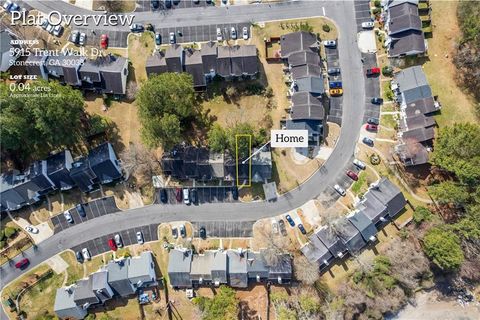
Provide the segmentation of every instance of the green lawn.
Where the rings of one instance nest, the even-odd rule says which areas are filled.
[[[78,280],[83,278],[83,265],[77,262],[73,252],[69,251],[66,251],[60,254],[61,258],[65,260],[68,264],[69,266],[66,271],[67,271],[68,276],[67,281],[67,285],[69,285],[77,281]]]
[[[393,129],[396,129],[397,125],[397,123],[395,120],[393,115],[388,114],[386,115],[382,115],[381,118],[380,124],[385,127]]]
[[[358,177],[358,180],[352,184],[351,191],[356,195],[357,195],[363,190],[366,185],[367,179],[367,175],[365,172],[361,172]]]

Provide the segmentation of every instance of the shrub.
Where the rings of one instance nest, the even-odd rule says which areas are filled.
[[[381,6],[381,1],[380,0],[376,0],[374,1],[374,5],[376,8],[380,8]]]
[[[382,74],[385,76],[392,76],[393,72],[393,68],[389,66],[384,66],[382,69]]]
[[[7,227],[4,229],[5,237],[9,238],[13,237],[16,234],[17,230],[17,229],[13,227]]]
[[[1,230],[0,231],[0,240],[4,240],[5,236],[5,233],[3,229]]]
[[[413,219],[416,224],[419,225],[424,221],[428,221],[431,220],[432,216],[432,214],[429,209],[419,206],[420,207],[416,207],[414,212],[413,215]]]
[[[440,227],[434,227],[427,232],[423,240],[425,254],[432,260],[432,262],[444,271],[453,271],[458,269],[464,261],[464,257],[459,237],[452,232]]]
[[[0,242],[0,249],[3,249],[6,245],[6,241],[2,240]]]
[[[374,8],[372,11],[373,14],[376,15],[380,14],[381,13],[381,9],[379,8]]]
[[[323,31],[328,33],[328,31],[329,33],[331,29],[329,25],[328,24],[324,24],[323,23],[322,28]]]
[[[370,157],[370,161],[372,165],[378,165],[380,162],[380,157],[376,154],[372,154]]]

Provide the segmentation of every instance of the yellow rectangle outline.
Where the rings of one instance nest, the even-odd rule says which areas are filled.
[[[252,134],[236,134],[235,136],[235,140],[236,156],[235,154],[236,160],[236,183],[237,187],[242,186],[247,187],[251,187],[251,171],[252,169],[251,158],[249,158],[249,184],[247,185],[239,185],[239,174],[238,167],[239,169],[238,162],[238,138],[241,137],[248,137],[249,139],[249,148],[250,152],[249,157],[251,156],[252,138]]]

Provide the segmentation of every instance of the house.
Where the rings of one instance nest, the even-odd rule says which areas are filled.
[[[250,282],[255,282],[259,283],[268,281],[269,277],[270,268],[268,266],[262,253],[257,252],[257,253],[250,251],[246,251],[247,261],[247,276]]]
[[[76,285],[72,285],[72,286],[60,288],[57,289],[55,298],[54,307],[54,311],[57,317],[61,319],[84,319],[87,315],[87,309],[82,307],[81,305],[77,305],[74,300]]]
[[[375,226],[369,218],[361,211],[357,211],[352,213],[347,216],[348,220],[352,223],[362,236],[363,239],[366,243],[376,241],[376,235],[378,231]]]
[[[315,150],[315,146],[319,146],[324,137],[323,125],[320,120],[312,119],[287,119],[285,123],[285,129],[290,130],[307,130],[308,134],[308,145]],[[316,151],[310,152],[304,148],[296,148],[296,151],[306,155],[315,153]]]
[[[8,30],[2,30],[0,33],[0,72],[6,72],[14,63],[21,54],[21,47],[19,44],[13,43],[17,40],[15,35]]]
[[[315,234],[325,246],[329,251],[334,258],[342,258],[347,251],[347,249],[344,244],[336,234],[334,230],[331,227],[323,226],[315,231]]]
[[[185,62],[185,71],[191,75],[193,79],[193,86],[195,90],[202,90],[206,88],[206,79],[203,68],[202,57],[201,51],[189,48],[184,50]]]
[[[87,309],[92,305],[100,303],[100,300],[92,288],[92,277],[88,277],[90,278],[78,280],[76,283],[76,288],[73,295],[75,304],[80,307]]]
[[[112,260],[106,265],[105,269],[108,273],[108,283],[112,289],[115,295],[120,295],[118,296],[125,297],[134,294],[136,290],[130,281],[128,277],[128,259]]]
[[[300,250],[307,258],[311,263],[318,263],[321,269],[322,269],[328,266],[331,260],[335,258],[324,244],[320,240],[315,233],[309,237],[309,241],[300,248]]]
[[[104,270],[101,270],[91,274],[90,276],[92,280],[92,289],[102,304],[103,303],[112,298],[114,294],[108,282],[108,271]]]
[[[392,219],[402,211],[407,203],[407,202],[403,194],[397,186],[392,183],[389,179],[384,177],[380,179],[380,180],[373,184],[364,196],[369,198],[370,194],[378,199],[382,203],[386,206],[388,213],[389,217]]]
[[[22,195],[15,190],[15,186],[19,183],[22,178],[23,177],[19,177],[20,173],[17,169],[6,173],[1,174],[0,179],[0,203],[2,212],[7,211],[14,211],[19,209],[27,204],[26,198],[25,200]]]
[[[167,72],[175,72],[179,73],[183,72],[184,52],[183,47],[178,44],[173,44],[169,46],[165,52],[165,59],[167,70]]]
[[[282,284],[287,284],[291,283],[292,279],[293,270],[292,269],[292,260],[290,254],[278,254],[275,260],[271,262],[265,262],[269,269],[269,274],[268,279],[271,283]],[[264,250],[260,250],[260,254],[264,255]]]
[[[156,278],[155,267],[152,252],[148,251],[143,251],[139,256],[133,257],[127,260],[128,268],[128,278],[130,282],[135,289],[151,286],[156,284]]]
[[[70,171],[70,176],[72,180],[73,180],[75,184],[82,192],[87,193],[94,191],[97,187],[97,177],[91,168],[90,163],[88,157],[83,157],[72,163],[72,167]]]
[[[386,205],[380,200],[369,190],[364,194],[363,198],[355,207],[362,212],[377,228],[385,224],[389,220],[388,211]]]
[[[79,67],[79,74],[82,81],[82,88],[89,89],[97,90],[103,93],[107,93],[117,95],[126,95],[126,88],[128,72],[128,59],[110,54],[106,56],[100,56],[93,60],[87,60]]]
[[[318,77],[309,76],[297,78],[293,80],[291,90],[293,98],[294,93],[299,93],[303,92],[308,93],[316,97],[323,95],[325,91],[323,77]]]
[[[119,162],[112,145],[108,141],[90,150],[88,156],[88,160],[91,168],[97,178],[99,183],[103,184],[110,183],[121,178],[122,174],[121,168]]]
[[[301,51],[290,54],[287,60],[288,62],[289,67],[291,68],[308,65],[320,65],[321,61],[318,52],[310,51]]]
[[[271,179],[272,175],[272,163],[271,150],[265,148],[258,152],[251,158],[251,181],[257,183],[263,183]],[[254,149],[252,154],[258,150]]]
[[[213,40],[201,45],[201,51],[200,49],[201,55],[203,68],[203,72],[209,81],[216,75],[217,65],[217,44]]]
[[[192,288],[192,283],[190,276],[191,266],[193,254],[191,250],[187,249],[172,249],[169,253],[168,274],[171,286],[176,289],[187,288]]]
[[[85,62],[86,58],[82,56],[74,55],[69,55],[61,54],[57,56],[48,56],[46,60],[45,65],[46,72],[49,76],[53,77],[63,83],[73,86],[81,86],[82,82],[79,76],[79,70],[81,65]]]
[[[223,251],[214,251],[213,254],[214,255],[212,264],[211,269],[211,278],[212,284],[216,286],[217,287],[222,284],[227,284],[228,282],[227,263],[227,254]]]
[[[248,285],[248,279],[246,257],[246,252],[241,248],[237,250],[227,250],[228,262],[228,272],[229,284],[231,287],[242,288],[246,288]]]
[[[25,204],[31,205],[40,201],[41,197],[54,190],[55,186],[52,181],[48,177],[46,171],[46,160],[34,162],[22,175],[15,175],[16,183],[14,187],[15,192],[19,194],[25,201]]]
[[[153,55],[152,55],[147,58],[146,65],[146,73],[147,75],[156,74],[160,74],[166,72],[167,72],[167,67],[164,53],[162,52],[154,52]]]
[[[198,286],[210,284],[212,283],[212,269],[214,257],[214,252],[208,251],[203,254],[199,254],[195,256],[191,263],[190,278],[193,286]]]
[[[70,171],[73,165],[73,159],[70,151],[66,149],[62,151],[50,156],[46,159],[47,167],[47,175],[50,180],[54,183],[56,189],[62,190],[62,191],[71,189],[75,187],[75,183],[70,176]]]
[[[36,55],[30,54],[27,58],[25,62],[26,70],[28,75],[36,76],[37,79],[41,79],[48,80],[48,75],[46,69],[46,62],[49,56],[45,55],[41,55],[41,54]]]
[[[315,34],[309,32],[301,31],[299,32],[295,32],[283,35],[280,38],[281,51],[281,55],[283,59],[288,59],[291,54],[302,51],[309,51],[318,52],[320,45]]]
[[[342,218],[334,222],[333,226],[338,236],[347,248],[350,253],[355,254],[365,247],[366,243],[363,238],[360,232],[347,218]]]
[[[253,78],[259,71],[258,65],[257,50],[255,45],[243,45],[241,46],[238,45],[230,47],[231,67],[231,75],[238,78],[243,77],[248,77]]]
[[[291,101],[292,105],[291,109],[290,114],[292,120],[299,120],[303,119],[318,120],[320,126],[323,121],[325,117],[325,110],[322,104],[319,99],[310,93],[305,91],[294,93],[292,96]]]
[[[405,166],[412,166],[424,164],[428,163],[429,155],[427,150],[421,143],[415,142],[411,142],[409,143],[405,143],[399,144],[395,146],[395,152],[399,157],[402,162]]]
[[[290,72],[292,79],[295,79],[309,77],[322,77],[322,73],[321,68],[319,64],[305,64],[303,65],[296,66],[290,68]]]

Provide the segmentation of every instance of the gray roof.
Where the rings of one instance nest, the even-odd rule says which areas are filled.
[[[156,280],[151,278],[151,270],[154,269],[154,264],[153,260],[152,253],[148,251],[144,251],[139,256],[128,259],[128,277],[131,282],[135,283],[139,281],[146,282],[150,282]]]
[[[248,287],[248,279],[246,258],[246,254],[245,250],[242,254],[235,250],[227,250],[228,260],[228,268],[229,282],[230,286],[235,287]]]
[[[307,130],[309,137],[309,145],[316,145],[320,142],[320,138],[323,126],[322,121],[314,119],[302,119],[294,120],[286,119],[286,130]]]
[[[432,92],[431,87],[427,84],[428,85],[423,85],[415,88],[409,89],[405,91],[402,92],[402,100],[406,103],[404,104],[409,104],[413,102],[413,101],[417,101],[421,99],[425,99],[433,97],[432,96]]]
[[[26,204],[26,199],[23,198],[21,194],[14,190],[15,185],[19,183],[18,182],[16,177],[20,174],[18,170],[13,170],[6,173],[1,174],[0,179],[0,195],[1,211],[8,210],[16,210]]]
[[[183,56],[183,47],[178,44],[171,44],[167,49],[165,53],[165,58],[168,72],[177,72],[181,73],[183,70],[182,62]]]
[[[216,49],[218,50],[218,54],[216,64],[216,72],[221,76],[226,77],[230,76],[232,72],[231,67],[230,51],[230,47],[226,46],[220,46]]]
[[[206,81],[203,68],[201,51],[197,50],[191,49],[185,49],[185,71],[192,75],[194,87],[203,87],[206,85]]]
[[[422,114],[412,116],[404,118],[405,122],[405,126],[401,129],[403,130],[407,130],[405,129],[411,130],[419,128],[425,128],[435,126],[436,124],[434,117],[430,116],[426,116]]]
[[[291,68],[290,72],[293,80],[300,78],[309,76],[318,77],[322,77],[322,74],[320,65],[312,64],[304,64],[306,65],[302,65],[296,66]]]
[[[348,249],[349,251],[354,253],[359,251],[365,246],[365,242],[362,237],[359,231],[355,227],[347,218],[342,218],[334,222],[334,226],[338,236],[342,241]]]
[[[391,57],[396,57],[404,55],[414,55],[421,54],[426,52],[425,39],[422,31],[410,30],[402,32],[392,35],[392,42],[388,49],[388,55]]]
[[[81,80],[87,81],[87,78],[94,82],[102,82],[102,88],[106,93],[121,94],[125,94],[126,86],[126,76],[128,72],[128,62],[126,58],[110,55],[104,56],[100,56],[93,60],[86,60],[79,70]]]
[[[318,53],[317,52],[309,51],[299,51],[301,52],[296,52],[289,55],[288,60],[288,64],[292,67],[305,65],[310,64],[315,65],[319,65],[320,63],[320,57]]]
[[[212,70],[216,70],[217,68],[217,44],[211,41],[206,43],[201,46],[201,54],[202,58],[203,70],[205,74],[212,72]]]
[[[316,35],[308,32],[301,31],[299,32],[295,32],[283,35],[280,38],[281,52],[282,58],[288,58],[292,53],[305,50],[310,50],[311,48],[316,49],[318,48],[318,43]]]
[[[246,74],[252,75],[258,73],[258,64],[256,46],[254,45],[246,45],[238,46],[239,45],[230,47],[231,66],[231,70],[232,74],[236,76],[240,76]]]
[[[108,282],[115,293],[121,296],[126,296],[136,293],[130,282],[128,278],[128,264],[126,259],[122,259],[117,261],[110,261],[105,268],[108,272]]]
[[[423,164],[428,163],[429,157],[428,151],[425,146],[420,143],[414,142],[406,143],[395,146],[395,151],[406,166],[420,165]]]
[[[290,280],[292,277],[292,260],[290,254],[279,254],[277,258],[274,263],[269,265],[269,279],[274,282],[280,278],[285,282],[285,280]],[[260,251],[261,254],[264,251]]]
[[[402,193],[399,188],[395,185],[387,178],[383,177],[378,182],[375,187],[371,188],[365,193],[364,197],[370,197],[370,195],[375,197],[386,206],[390,217],[396,216],[400,211],[402,211],[406,204],[406,201]]]
[[[92,289],[92,279],[90,276],[88,279],[84,279],[78,280],[76,284],[77,286],[74,293],[74,300],[77,305],[83,305],[86,303],[94,304],[99,302],[99,301]]]
[[[272,164],[271,151],[262,149],[262,150],[254,155],[251,159],[251,177],[253,182],[263,182],[266,180],[271,179],[272,173]],[[253,150],[254,153],[257,150]]]
[[[248,277],[251,279],[255,279],[258,277],[257,276],[261,278],[268,278],[270,268],[266,265],[266,261],[261,253],[257,253],[250,251],[249,251],[245,254],[247,254],[247,269]]]
[[[211,269],[212,281],[215,282],[223,283],[227,283],[227,254],[221,251],[217,251],[213,253],[214,257]]]
[[[422,31],[422,23],[418,14],[407,14],[392,18],[388,26],[389,30],[389,35],[392,36],[405,31],[409,30],[413,30]]]
[[[315,231],[315,235],[317,236],[330,252],[333,256],[337,257],[341,254],[342,254],[347,250],[345,246],[335,233],[330,227],[324,226]]]
[[[309,242],[300,249],[310,262],[317,262],[317,261],[321,264],[327,262],[333,258],[333,255],[329,251],[327,247],[323,244],[316,234],[312,234],[309,238]]]
[[[390,9],[396,6],[402,5],[406,3],[408,3],[412,4],[416,6],[418,6],[419,0],[389,0],[388,2],[388,6]]]
[[[27,68],[27,73],[30,75],[37,75],[40,79],[44,74],[46,77],[46,71],[45,64],[48,57],[47,55],[36,55],[33,54],[29,55],[25,62],[26,70]]]
[[[192,259],[190,275],[192,280],[198,280],[201,278],[204,280],[211,280],[211,275],[212,267],[214,259],[214,255],[213,252],[207,251],[203,254],[199,255],[194,255]]]
[[[299,78],[295,80],[296,87],[296,91],[300,91],[298,92],[304,91],[317,95],[323,94],[325,90],[324,89],[324,82],[322,77],[302,77],[304,78]]]
[[[56,293],[54,305],[54,311],[59,318],[83,319],[87,314],[87,310],[80,307],[74,302],[74,298],[75,286],[72,286],[68,288],[63,287],[56,290]]]
[[[433,113],[434,112],[438,111],[438,108],[436,107],[434,98],[431,95],[430,97],[424,98],[419,98],[421,99],[411,101],[406,104],[405,112],[407,116],[408,117],[413,116],[419,114],[424,114],[424,115]]]
[[[361,211],[358,211],[348,217],[348,219],[360,232],[363,238],[366,242],[370,241],[374,239],[378,231],[375,226],[369,218]]]
[[[425,128],[422,127],[418,128],[402,132],[402,140],[405,142],[423,142],[428,141],[434,138],[434,128],[432,127]]]
[[[190,274],[192,258],[192,250],[184,250],[172,249],[169,253],[168,273],[169,277],[170,283],[173,287],[191,287]]]
[[[391,19],[394,18],[402,16],[408,14],[418,15],[418,5],[406,2],[405,3],[389,8],[388,13]]]
[[[356,207],[361,210],[374,224],[380,223],[382,218],[384,218],[388,215],[388,211],[386,205],[376,197],[371,194],[370,191],[367,191],[361,204]]]
[[[155,52],[155,53],[147,58],[146,65],[146,71],[147,75],[154,74],[158,74],[162,73],[167,72],[167,67],[165,58],[163,53],[159,52]]]
[[[395,73],[394,76],[395,80],[398,85],[401,92],[421,86],[428,85],[428,82],[425,74],[421,66],[411,66],[413,67],[406,68],[400,71]]]
[[[319,99],[315,97],[308,92],[297,92],[292,95],[291,99],[292,103],[291,118],[295,120],[300,119],[310,119],[323,120],[325,116],[325,112],[324,108]]]

